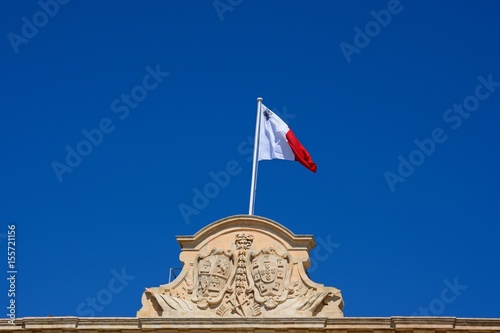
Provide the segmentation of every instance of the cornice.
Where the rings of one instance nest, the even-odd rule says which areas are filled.
[[[437,332],[448,333],[452,331],[469,332],[489,332],[500,333],[500,318],[466,318],[444,317],[398,317],[355,317],[333,318],[224,318],[217,319],[203,318],[141,318],[119,317],[98,317],[94,318],[72,317],[28,317],[16,319],[14,325],[10,324],[8,319],[0,319],[0,331],[17,331],[54,333],[61,332],[159,332],[163,333],[188,332],[209,332],[228,331],[263,332],[267,333],[276,331],[313,332],[324,331],[341,333],[352,332],[373,332],[378,333],[403,332],[424,333]]]

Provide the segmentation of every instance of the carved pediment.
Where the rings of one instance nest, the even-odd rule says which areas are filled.
[[[143,307],[138,312],[138,317],[282,317],[299,316],[342,317],[343,301],[339,290],[312,282],[308,277],[305,270],[309,265],[309,251],[315,246],[313,236],[297,236],[281,225],[271,220],[256,216],[240,215],[220,220],[207,226],[193,236],[182,236],[176,237],[182,248],[180,258],[184,266],[178,277],[168,284],[153,288],[147,288],[142,297]]]

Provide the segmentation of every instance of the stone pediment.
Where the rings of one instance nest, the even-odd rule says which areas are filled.
[[[288,229],[276,222],[262,217],[246,215],[239,215],[222,219],[203,228],[193,236],[177,236],[181,248],[180,259],[183,264],[182,270],[178,277],[170,283],[157,287],[147,288],[142,297],[142,308],[137,312],[138,317],[175,317],[194,318],[207,317],[211,318],[232,317],[342,317],[343,299],[338,289],[315,283],[309,279],[306,270],[310,265],[309,252],[315,245],[313,235],[295,235]]]

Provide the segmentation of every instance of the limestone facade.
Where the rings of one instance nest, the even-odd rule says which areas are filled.
[[[320,318],[316,317],[300,318],[221,318],[217,319],[207,318],[190,319],[186,318],[89,318],[67,317],[46,317],[42,318],[21,318],[15,320],[15,325],[8,324],[8,319],[0,319],[0,332],[39,333],[215,333],[219,332],[246,333],[387,333],[500,333],[500,319],[439,317],[401,317],[379,318]]]
[[[181,250],[180,259],[184,266],[178,277],[170,283],[146,289],[142,297],[142,307],[135,318],[28,317],[15,319],[14,324],[8,319],[0,319],[0,332],[37,333],[259,333],[500,333],[500,319],[437,317],[344,318],[342,313],[343,299],[338,289],[315,283],[308,278],[306,270],[309,266],[309,252],[315,245],[313,237],[309,235],[296,235],[278,223],[262,217],[242,215],[222,219],[207,226],[194,235],[177,237]]]
[[[202,318],[223,318],[252,317],[256,318],[301,317],[342,317],[343,301],[340,291],[333,287],[326,287],[310,280],[305,270],[310,266],[309,252],[315,245],[313,237],[309,235],[296,235],[277,222],[259,216],[240,215],[229,217],[215,222],[202,229],[193,236],[179,236],[177,239],[181,247],[180,259],[183,264],[183,269],[177,278],[170,283],[156,287],[146,288],[142,298],[143,307],[137,313],[137,317]]]

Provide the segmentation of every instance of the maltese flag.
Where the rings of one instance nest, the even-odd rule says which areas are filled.
[[[317,169],[316,165],[308,152],[295,136],[287,124],[268,108],[261,103],[260,127],[259,138],[258,160],[266,160],[277,159],[297,161],[310,170],[315,173]]]

